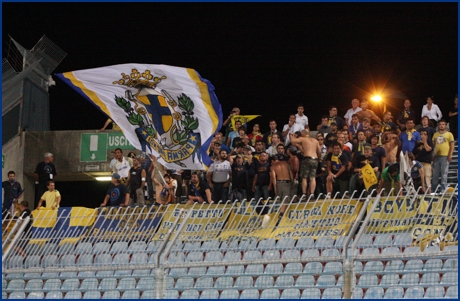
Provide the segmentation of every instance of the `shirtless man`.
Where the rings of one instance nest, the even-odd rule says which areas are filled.
[[[367,109],[368,105],[367,99],[366,101],[365,99],[361,101],[361,111],[360,111],[356,113],[361,121],[363,121],[364,118],[367,118],[372,119],[378,122],[382,121],[381,120],[372,110]]]
[[[382,135],[382,147],[385,149],[386,153],[386,166],[391,165],[395,163],[397,163],[397,159],[399,143],[399,136],[390,131],[385,131]],[[382,170],[386,167],[384,166],[383,165]]]
[[[307,193],[307,177],[310,181],[309,189],[310,191],[310,195],[314,193],[316,186],[316,173],[318,165],[321,160],[321,152],[320,147],[318,142],[315,138],[305,137],[297,137],[291,133],[290,136],[290,140],[294,143],[299,143],[302,145],[303,155],[304,157],[302,161],[301,166],[300,176],[302,179],[302,193],[306,195]]]
[[[280,210],[280,214],[283,215],[286,209],[291,197],[291,189],[292,185],[293,175],[290,169],[288,162],[284,160],[280,160],[280,155],[274,155],[272,161],[270,171],[270,176],[271,178],[270,185],[272,185],[274,189],[275,196],[279,198],[282,205]]]
[[[164,184],[160,183],[152,173],[152,179],[155,184],[156,199],[156,203],[160,204],[161,205],[166,205],[170,203],[174,204],[175,197],[174,190],[171,179],[171,176],[167,173],[163,176],[164,180]]]
[[[287,157],[288,155],[288,159],[287,161],[290,167],[290,169],[293,175],[293,182],[291,195],[298,195],[298,185],[300,161],[296,154],[296,148],[291,146],[286,151]]]

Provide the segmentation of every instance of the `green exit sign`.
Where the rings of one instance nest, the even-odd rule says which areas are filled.
[[[80,153],[80,162],[96,162],[107,161],[107,137],[108,137],[107,133],[93,133],[91,134],[81,134]]]

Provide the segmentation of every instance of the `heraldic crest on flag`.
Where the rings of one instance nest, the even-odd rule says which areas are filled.
[[[209,145],[211,137],[221,125],[222,119],[221,108],[213,92],[211,83],[200,78],[196,70],[162,65],[144,65],[143,69],[133,65],[116,65],[117,73],[113,72],[114,68],[110,68],[110,77],[103,75],[101,69],[101,76],[107,79],[101,92],[96,91],[90,88],[91,84],[85,82],[75,84],[72,76],[78,76],[80,71],[65,73],[60,77],[81,89],[81,85],[92,91],[90,92],[82,91],[87,96],[118,124],[132,145],[141,150],[159,156],[159,160],[168,168],[203,169],[203,164],[208,165],[207,155],[203,149]],[[98,97],[94,97],[91,93],[96,92]],[[96,76],[93,71],[90,76]]]

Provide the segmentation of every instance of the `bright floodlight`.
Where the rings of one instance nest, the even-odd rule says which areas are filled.
[[[98,181],[111,181],[111,177],[96,177],[95,179]]]
[[[382,101],[382,97],[380,95],[376,95],[372,97],[371,96],[371,100],[377,102],[378,102]]]

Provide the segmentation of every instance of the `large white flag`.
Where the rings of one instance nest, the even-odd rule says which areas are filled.
[[[405,190],[407,194],[412,194],[416,192],[411,174],[411,169],[408,156],[407,153],[405,155],[401,150],[400,155],[400,182],[402,186]]]
[[[204,169],[203,164],[209,166],[210,160],[206,153],[213,134],[220,129],[222,122],[222,109],[214,92],[214,88],[210,82],[203,78],[193,69],[162,65],[136,64],[123,64],[98,68],[68,72],[57,75],[68,84],[111,118],[122,130],[127,139],[135,148],[155,155],[164,166],[171,169]]]

